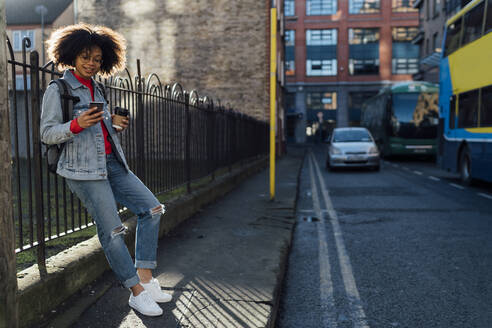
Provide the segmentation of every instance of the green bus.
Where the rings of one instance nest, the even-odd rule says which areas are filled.
[[[395,155],[425,155],[436,156],[439,115],[438,99],[439,95],[438,85],[426,82],[412,81],[410,82],[401,82],[381,89],[377,95],[364,102],[361,112],[361,125],[369,129],[375,140],[383,157],[389,157]]]

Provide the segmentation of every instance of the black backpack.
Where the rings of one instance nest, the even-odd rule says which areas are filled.
[[[62,105],[63,117],[63,122],[67,122],[72,120],[73,106],[80,101],[80,98],[72,95],[70,89],[67,85],[67,82],[62,78],[53,80],[48,84],[56,83],[60,92],[61,101]],[[47,166],[49,171],[56,174],[58,162],[65,145],[65,142],[60,144],[53,144],[49,145],[45,144],[46,147],[45,156],[47,160]],[[103,94],[103,97],[106,98],[104,84],[97,82],[98,87],[99,87]]]

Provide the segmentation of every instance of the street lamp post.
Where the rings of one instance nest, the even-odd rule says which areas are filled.
[[[270,200],[275,200],[275,179],[276,175],[275,171],[276,157],[276,151],[275,147],[276,143],[276,120],[277,116],[276,111],[276,100],[277,66],[276,68],[277,60],[277,7],[271,8],[270,23],[270,95]]]
[[[45,59],[44,42],[44,16],[47,14],[48,10],[46,6],[42,5],[39,5],[35,7],[35,12],[40,15],[41,15],[41,37],[42,61],[42,65],[46,64],[45,63]]]

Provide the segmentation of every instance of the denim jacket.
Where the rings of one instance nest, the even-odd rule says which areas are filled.
[[[104,137],[100,122],[86,129],[77,134],[73,134],[70,129],[71,121],[63,123],[62,106],[58,86],[52,82],[45,92],[43,99],[40,126],[41,140],[46,144],[58,144],[66,142],[58,163],[57,173],[66,178],[77,180],[102,180],[107,179],[106,159]],[[97,84],[94,80],[94,101],[104,102],[104,108],[103,121],[108,131],[113,153],[128,171],[129,169],[119,139],[112,125],[112,120],[107,103]],[[72,72],[65,70],[63,77],[71,89],[72,95],[79,97],[80,101],[73,106],[73,119],[88,109],[89,104],[92,100],[90,90],[76,79]]]

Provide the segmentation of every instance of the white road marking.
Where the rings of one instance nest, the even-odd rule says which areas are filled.
[[[465,188],[463,186],[452,183],[450,183],[450,185],[461,190],[464,190]]]
[[[410,170],[408,167],[404,166],[401,167],[405,170]]]
[[[477,193],[478,195],[489,199],[492,199],[492,195],[487,194],[483,193]]]
[[[327,243],[325,222],[321,212],[320,203],[313,168],[312,159],[309,157],[310,180],[311,178],[312,196],[314,209],[320,219],[317,225],[319,248],[318,255],[319,253],[320,281],[320,300],[321,312],[323,327],[337,327],[335,302],[333,292],[333,283],[331,277],[331,270]]]
[[[419,171],[415,171],[415,170],[412,172],[418,175],[422,175],[423,173]]]
[[[432,176],[429,176],[428,178],[434,181],[440,181],[440,179],[436,177]]]
[[[301,209],[296,211],[301,212],[308,213],[312,213],[315,211],[312,209]],[[328,213],[328,211],[326,210],[321,210],[322,213]]]
[[[322,175],[319,166],[313,153],[310,152],[311,157],[314,164],[319,181],[321,186],[321,190],[326,207],[328,211],[335,239],[335,243],[338,255],[340,267],[344,284],[346,294],[350,309],[350,313],[353,320],[353,328],[369,328],[358,290],[356,284],[349,256],[348,256],[338,218],[336,211],[334,209],[330,198]]]

